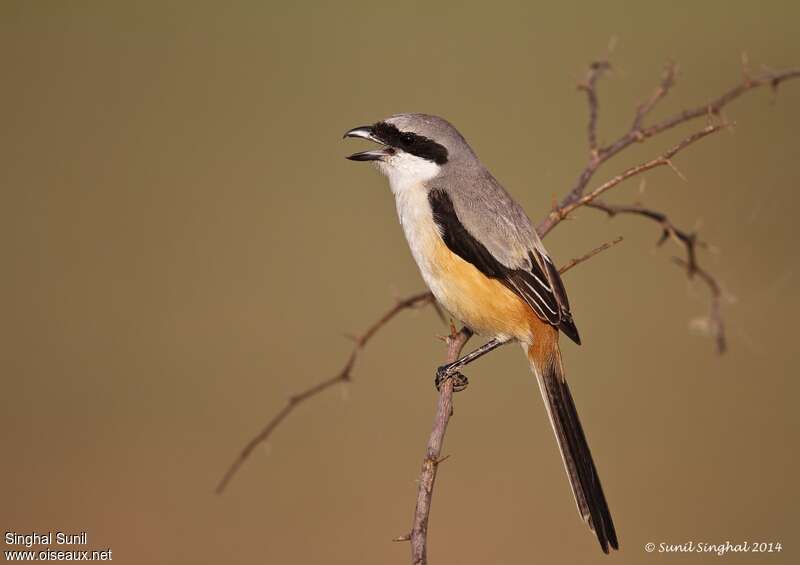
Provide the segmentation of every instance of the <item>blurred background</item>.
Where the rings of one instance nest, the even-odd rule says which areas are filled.
[[[679,84],[654,113],[654,120],[706,101],[739,82],[743,52],[754,69],[800,66],[797,2],[661,4],[634,2],[355,3],[7,2],[0,3],[0,113],[0,247],[2,254],[0,526],[6,531],[87,531],[89,549],[110,548],[121,563],[407,563],[409,545],[389,541],[409,530],[420,465],[435,409],[434,368],[442,361],[442,324],[430,309],[403,314],[374,338],[354,370],[354,381],[303,404],[251,458],[221,497],[212,491],[237,452],[294,393],[339,370],[352,346],[345,335],[360,332],[395,300],[424,288],[403,238],[386,181],[369,167],[342,158],[365,144],[341,139],[343,131],[401,111],[442,114],[456,124],[486,164],[537,222],[569,188],[586,161],[586,102],[575,87],[590,60],[603,56],[614,36],[613,73],[599,82],[601,141],[609,142],[630,126],[635,106],[651,94],[670,58],[680,65]],[[708,291],[670,263],[679,248],[653,245],[661,233],[653,222],[580,210],[545,240],[561,264],[620,234],[626,241],[568,273],[565,280],[585,346],[564,342],[567,370],[620,536],[621,552],[607,559],[578,518],[535,381],[517,348],[502,350],[469,368],[470,388],[457,396],[430,519],[431,563],[717,563],[717,556],[646,554],[644,543],[781,541],[780,555],[726,555],[726,563],[797,563],[798,435],[795,322],[799,313],[797,239],[800,82],[748,93],[724,111],[737,128],[701,141],[675,159],[687,183],[664,167],[616,188],[607,200],[655,207],[714,246],[699,259],[723,283],[730,352],[719,357],[710,338],[693,330],[708,312]],[[602,169],[591,186],[661,152],[705,122],[701,121],[634,147]]]

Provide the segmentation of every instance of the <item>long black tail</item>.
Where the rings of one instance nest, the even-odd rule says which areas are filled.
[[[531,363],[538,380],[558,442],[562,456],[578,509],[583,519],[595,533],[603,551],[608,554],[609,548],[618,549],[618,541],[614,526],[592,456],[583,431],[570,390],[565,379],[559,350],[557,344],[549,352],[532,346],[528,352]]]

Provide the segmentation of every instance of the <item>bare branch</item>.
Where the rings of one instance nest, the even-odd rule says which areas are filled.
[[[696,234],[684,231],[673,224],[666,214],[635,204],[626,206],[609,204],[600,200],[596,200],[586,205],[607,213],[610,218],[620,214],[629,214],[638,215],[653,220],[661,226],[663,232],[656,244],[660,246],[669,238],[684,247],[687,253],[688,274],[691,278],[697,269],[696,248],[707,246],[704,242],[698,240]]]
[[[745,75],[741,83],[719,97],[689,110],[685,110],[649,127],[643,127],[644,118],[656,103],[667,95],[674,82],[674,70],[670,75],[669,66],[659,88],[650,100],[638,108],[633,123],[633,127],[611,144],[599,148],[590,141],[590,158],[588,163],[580,173],[572,188],[559,203],[557,209],[562,208],[576,201],[582,196],[585,189],[594,174],[602,164],[635,142],[641,142],[675,126],[703,116],[719,115],[722,108],[749,90],[768,85],[775,91],[783,82],[800,77],[800,69],[790,69],[782,71],[768,71],[756,77]],[[540,235],[548,233],[552,228],[557,217],[549,215],[538,225],[537,230]],[[590,100],[590,129],[597,120],[596,112],[597,104],[596,90],[592,82],[593,103]],[[592,68],[596,63],[591,63],[589,72],[591,77]]]
[[[538,231],[543,238],[549,231],[576,209],[591,202],[605,192],[627,179],[660,166],[668,166],[675,170],[671,159],[680,152],[697,141],[726,127],[726,123],[719,125],[710,125],[684,139],[659,157],[630,168],[601,185],[590,192],[567,204],[553,210],[543,224],[545,228]]]
[[[447,379],[440,388],[433,428],[430,434],[419,480],[419,485],[413,525],[410,535],[412,551],[412,562],[416,565],[425,565],[427,561],[427,530],[434,485],[438,466],[441,461],[441,450],[448,423],[453,411],[453,379]],[[446,363],[451,363],[457,360],[464,346],[473,334],[466,326],[458,332],[451,332],[446,341],[447,345]]]
[[[711,332],[714,337],[718,353],[723,353],[727,350],[723,318],[721,312],[721,300],[722,294],[720,286],[714,277],[698,265],[696,247],[705,247],[705,243],[699,240],[696,234],[680,229],[663,213],[642,206],[638,204],[630,205],[612,205],[600,200],[595,200],[586,206],[605,212],[610,218],[620,214],[632,214],[652,220],[660,225],[662,233],[657,242],[659,246],[669,239],[674,241],[685,249],[686,255],[685,259],[672,258],[675,263],[685,267],[689,279],[698,274],[711,289],[711,313],[709,317],[711,324]]]
[[[429,292],[424,292],[400,300],[386,312],[363,333],[355,338],[355,344],[349,356],[342,369],[334,376],[324,380],[297,394],[290,397],[284,408],[277,413],[258,434],[248,442],[226,472],[216,489],[216,494],[221,494],[229,482],[256,447],[267,440],[282,421],[302,402],[337,384],[349,381],[359,353],[375,334],[384,326],[402,311],[434,303],[433,295]]]
[[[659,133],[696,118],[711,115],[719,115],[722,108],[746,92],[761,86],[768,85],[775,91],[781,83],[791,79],[800,78],[800,69],[791,69],[781,72],[768,72],[756,77],[745,76],[743,82],[714,100],[690,110],[686,110],[641,131],[643,138],[651,137]]]
[[[590,154],[590,161],[594,161],[597,157],[597,132],[598,101],[596,90],[596,81],[602,74],[610,68],[610,63],[606,60],[600,60],[591,63],[589,67],[585,81],[578,84],[578,89],[586,92],[589,111],[589,119],[587,131]]]
[[[677,69],[673,62],[667,64],[659,86],[647,100],[637,107],[631,128],[611,144],[598,148],[596,141],[597,108],[596,79],[601,75],[596,63],[590,64],[586,83],[582,87],[587,93],[590,111],[589,132],[589,161],[579,175],[572,189],[537,226],[537,231],[542,238],[579,206],[592,204],[598,196],[627,179],[659,166],[668,166],[684,181],[684,176],[674,165],[672,157],[693,143],[725,127],[725,123],[717,125],[710,125],[688,137],[658,158],[630,168],[606,182],[588,194],[584,195],[587,185],[599,167],[605,162],[635,142],[641,142],[678,125],[703,116],[711,117],[720,115],[722,108],[749,90],[769,84],[774,93],[783,82],[800,77],[800,68],[777,71],[768,70],[758,76],[753,77],[744,58],[742,83],[705,104],[678,113],[654,125],[646,127],[643,122],[655,106],[668,94],[675,83]],[[687,271],[690,277],[699,271],[696,258],[696,241],[690,241],[686,233],[663,221],[666,217],[662,215],[663,219],[650,217],[662,224],[663,235],[684,243],[687,253]],[[722,353],[726,348],[720,301],[712,291],[712,331],[716,338],[717,350]],[[609,205],[601,203],[592,207],[608,212]],[[635,212],[629,208],[626,212],[648,215],[642,210]]]

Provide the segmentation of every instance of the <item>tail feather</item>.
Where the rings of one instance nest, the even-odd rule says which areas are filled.
[[[577,506],[582,518],[596,535],[603,551],[608,554],[609,548],[618,549],[618,542],[614,526],[591,453],[582,428],[571,393],[565,378],[557,341],[550,344],[530,346],[528,353],[531,364],[537,378],[558,443]]]

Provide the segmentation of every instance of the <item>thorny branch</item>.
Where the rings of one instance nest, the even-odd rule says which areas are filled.
[[[712,276],[698,265],[696,251],[697,247],[707,247],[706,243],[698,239],[696,233],[686,231],[679,228],[663,213],[642,206],[638,204],[628,205],[613,205],[597,199],[585,204],[589,207],[605,212],[610,218],[620,214],[628,214],[637,215],[651,220],[660,225],[662,232],[656,244],[660,246],[668,240],[672,240],[685,248],[686,259],[673,258],[674,263],[685,268],[688,277],[699,276],[708,286],[711,294],[709,319],[710,331],[715,338],[716,349],[720,353],[724,353],[727,347],[721,310],[721,305],[723,294],[720,286]]]
[[[632,126],[630,131],[640,131],[643,126],[644,119],[660,100],[666,96],[675,83],[677,67],[672,60],[666,66],[659,86],[650,97],[637,108]]]
[[[637,107],[631,128],[616,140],[608,145],[598,148],[596,142],[598,99],[596,92],[596,80],[601,70],[609,70],[610,66],[606,60],[590,64],[588,79],[578,87],[587,91],[589,107],[589,156],[588,163],[579,175],[572,189],[536,228],[542,238],[577,208],[585,206],[604,211],[612,217],[618,213],[634,213],[661,223],[665,235],[684,246],[687,254],[687,275],[691,278],[700,271],[696,254],[696,237],[677,229],[671,224],[663,223],[666,216],[660,212],[629,207],[615,207],[595,200],[603,193],[632,177],[659,166],[669,166],[679,177],[684,178],[671,159],[685,148],[705,137],[727,127],[727,123],[710,124],[687,137],[659,157],[628,169],[586,194],[587,185],[600,165],[635,142],[643,142],[647,139],[683,123],[702,117],[718,117],[725,106],[746,92],[758,87],[768,85],[775,91],[782,82],[800,77],[800,69],[791,69],[779,72],[767,72],[753,77],[745,67],[743,82],[713,100],[689,110],[682,111],[651,126],[645,126],[645,119],[657,104],[668,94],[675,83],[677,71],[675,64],[671,62],[666,66],[660,84],[650,97]],[[719,353],[725,352],[727,346],[721,309],[722,293],[720,283],[707,271],[703,270],[701,278],[709,287],[711,294],[710,322],[709,327]]]
[[[433,493],[433,489],[438,467],[441,462],[441,452],[448,423],[453,411],[453,403],[454,383],[452,379],[447,379],[440,388],[433,428],[429,437],[420,475],[417,499],[412,529],[409,535],[412,548],[412,562],[416,565],[422,565],[427,563],[427,536],[428,522]],[[447,349],[446,362],[451,363],[458,359],[463,348],[472,335],[471,331],[466,327],[457,332],[452,326],[450,334],[446,339]]]
[[[604,211],[611,217],[621,214],[633,214],[643,216],[656,222],[662,227],[662,234],[657,242],[659,246],[671,238],[687,248],[687,262],[689,266],[688,271],[693,274],[697,269],[695,247],[700,246],[705,247],[706,243],[698,240],[696,234],[686,232],[673,224],[665,214],[644,207],[638,204],[625,206],[608,204],[600,200],[595,200],[586,206]]]
[[[673,164],[672,159],[678,153],[697,141],[724,128],[726,124],[720,125],[710,125],[684,139],[659,157],[632,167],[617,175],[588,193],[565,205],[557,208],[551,212],[549,217],[555,218],[557,223],[564,219],[577,208],[589,204],[599,196],[627,179],[660,166],[669,166],[679,177],[683,178],[681,174]]]
[[[674,65],[669,64],[660,85],[648,100],[637,108],[632,127],[615,141],[603,147],[592,146],[591,139],[596,139],[596,130],[598,107],[595,80],[587,81],[578,86],[583,90],[592,91],[589,95],[589,110],[590,138],[588,163],[578,176],[572,188],[559,203],[556,209],[562,208],[573,203],[581,198],[589,182],[601,165],[635,142],[643,142],[652,137],[676,126],[700,117],[719,116],[724,107],[747,91],[767,85],[776,91],[780,84],[791,79],[800,78],[800,69],[790,69],[778,72],[767,72],[755,77],[746,72],[742,82],[719,97],[689,110],[685,110],[648,127],[643,126],[644,120],[660,100],[666,96],[674,83],[676,71]],[[563,218],[558,215],[550,214],[537,226],[537,230],[542,237],[551,231]],[[591,63],[590,68],[610,69],[610,64],[607,60]]]
[[[589,159],[571,189],[536,228],[542,238],[577,208],[585,206],[602,211],[612,217],[621,214],[634,214],[657,222],[663,228],[659,244],[671,238],[685,247],[687,259],[673,258],[674,263],[686,270],[689,276],[697,275],[708,285],[711,295],[710,322],[719,352],[726,348],[721,309],[722,288],[716,279],[697,263],[696,247],[701,244],[694,235],[678,228],[663,213],[636,205],[624,206],[609,204],[597,198],[627,179],[660,166],[669,166],[682,178],[672,162],[672,158],[693,143],[726,127],[726,122],[707,125],[656,158],[626,170],[586,194],[588,184],[601,165],[635,142],[642,142],[673,127],[700,117],[718,117],[725,106],[749,90],[768,85],[775,91],[782,82],[800,77],[800,69],[792,69],[753,76],[745,69],[743,82],[716,98],[698,107],[680,112],[653,125],[646,126],[645,121],[650,112],[669,92],[675,83],[676,67],[672,62],[667,65],[658,88],[636,109],[631,128],[610,144],[600,147],[597,140],[598,100],[595,82],[611,67],[608,59],[591,63],[585,82],[578,87],[586,92],[589,109],[588,133]],[[272,418],[261,432],[248,442],[216,488],[220,494],[233,476],[257,446],[268,439],[276,428],[298,404],[338,383],[349,381],[359,352],[378,331],[403,310],[432,304],[443,317],[430,293],[425,292],[400,300],[361,335],[355,338],[355,345],[343,368],[335,375],[290,398],[286,406]],[[434,484],[446,428],[452,413],[453,381],[448,379],[441,387],[434,424],[428,443],[421,473],[412,531],[395,541],[411,540],[413,563],[422,565],[426,564],[427,527]],[[457,333],[452,326],[450,336],[446,338],[448,363],[455,360],[472,334],[466,327]],[[617,238],[570,262],[560,269],[562,273],[622,240]]]
[[[585,82],[579,83],[578,88],[586,92],[589,109],[589,119],[587,131],[588,135],[588,144],[592,158],[596,158],[597,154],[597,136],[596,132],[597,126],[598,106],[598,102],[595,85],[597,81],[604,72],[610,69],[610,63],[606,60],[594,61],[590,64]]]

